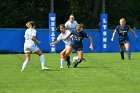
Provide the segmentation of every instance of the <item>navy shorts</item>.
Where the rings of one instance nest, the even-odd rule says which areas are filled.
[[[125,43],[129,43],[129,39],[122,39],[124,40],[119,40],[120,47],[121,46],[125,44]]]
[[[79,43],[80,44],[77,44],[73,42],[71,42],[70,46],[72,46],[72,48],[76,51],[82,51],[83,49],[83,44]]]

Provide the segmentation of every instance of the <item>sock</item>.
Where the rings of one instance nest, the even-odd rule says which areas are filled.
[[[81,63],[83,61],[81,60],[77,63]]]
[[[23,63],[21,71],[23,71],[28,63],[30,61],[26,60],[23,62]]]
[[[131,59],[131,52],[129,50],[127,51],[128,59]]]
[[[63,67],[64,66],[64,62],[65,60],[64,59],[60,59],[60,67]]]
[[[70,57],[69,55],[66,59],[67,62],[70,63]]]
[[[40,58],[40,60],[42,68],[46,67],[45,66],[45,62],[44,55],[41,55]]]
[[[123,59],[124,61],[124,51],[120,51],[122,61]]]

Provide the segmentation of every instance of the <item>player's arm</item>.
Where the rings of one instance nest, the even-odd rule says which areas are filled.
[[[51,43],[50,46],[55,45],[59,43],[59,40],[56,41]]]
[[[112,36],[111,41],[113,41],[117,31],[117,29],[115,29]]]
[[[41,42],[36,39],[35,36],[31,36],[33,37],[31,38],[35,43],[40,44]]]
[[[137,37],[137,36],[135,32],[130,28],[129,27],[129,32],[130,30],[135,37],[136,39]]]
[[[93,49],[93,39],[89,36],[88,38],[90,42],[90,47],[89,47],[92,51]]]
[[[61,40],[65,40],[69,38],[70,38],[72,32],[69,30],[70,32],[66,37],[62,38],[61,39]]]

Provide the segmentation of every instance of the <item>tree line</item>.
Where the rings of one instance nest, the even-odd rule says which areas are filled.
[[[48,15],[50,12],[50,0],[0,0],[1,4],[0,2],[0,28],[24,28],[27,21],[32,20],[36,21],[38,29],[39,28],[48,28]],[[68,19],[70,14],[74,14],[75,15],[75,19],[78,23],[82,23],[84,24],[84,28],[91,29],[99,29],[100,14],[102,13],[102,1],[104,0],[54,0],[54,12],[56,13],[57,21],[57,26],[62,23],[65,23]],[[109,28],[113,28],[117,25],[119,24],[119,19],[123,17],[127,20],[127,24],[128,24],[132,27],[140,28],[140,4],[140,0],[105,0],[105,10],[108,15],[108,22]]]

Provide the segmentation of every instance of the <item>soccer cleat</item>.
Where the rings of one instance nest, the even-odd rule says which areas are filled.
[[[43,67],[42,70],[49,70],[51,68]]]
[[[76,68],[77,66],[80,62],[74,62],[73,68]]]
[[[60,66],[60,68],[63,68],[63,66]]]
[[[124,60],[124,58],[120,58],[123,60]]]
[[[25,71],[23,70],[22,68],[21,72]]]
[[[82,60],[86,62],[86,60],[83,56]]]

